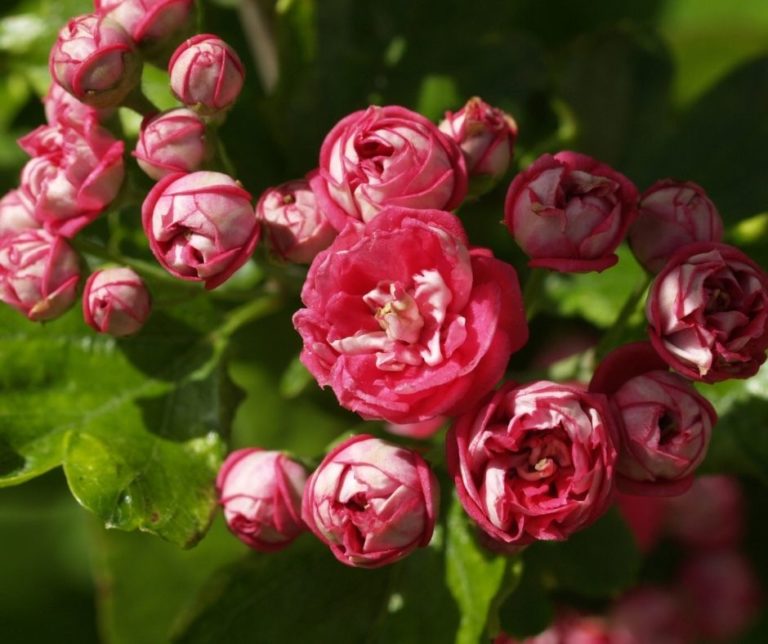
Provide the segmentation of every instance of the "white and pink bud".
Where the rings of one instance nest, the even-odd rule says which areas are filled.
[[[256,208],[257,216],[263,224],[273,250],[282,258],[290,262],[309,264],[319,252],[328,247],[337,236],[337,232],[320,209],[315,195],[307,180],[295,180],[267,189],[260,198]]]
[[[34,216],[34,204],[30,197],[22,189],[15,189],[10,191],[0,199],[0,236],[13,232],[31,228],[41,228]]]
[[[200,34],[183,42],[173,54],[170,60],[168,70],[171,88],[175,96],[187,106],[205,116],[211,116],[229,109],[237,99],[243,86],[245,71],[243,64],[235,51],[226,43],[215,35],[207,34]]]
[[[60,31],[50,54],[49,69],[53,80],[79,100],[89,105],[100,108],[117,107],[138,86],[141,76],[142,62],[130,37],[120,25],[109,19],[96,14],[87,14],[71,19]]]
[[[142,46],[147,45],[159,44],[178,35],[187,28],[191,20],[194,8],[194,0],[95,0],[95,9],[101,15],[115,21],[127,32],[134,42]]]
[[[199,171],[193,173],[168,175],[158,182],[148,195],[142,207],[142,223],[153,253],[162,266],[172,274],[181,279],[204,282],[207,289],[213,289],[225,281],[250,258],[260,238],[260,227],[251,203],[251,195],[229,176],[217,172]]]
[[[52,82],[46,95],[43,100],[46,119],[49,125],[60,125],[64,127],[80,127],[89,120],[102,121],[110,116],[113,110],[109,108],[103,109],[97,109],[82,102],[64,89],[57,82]]]
[[[83,313],[86,323],[98,332],[118,337],[122,337],[134,334],[142,328],[151,311],[151,298],[143,281],[131,268],[116,267],[103,269],[93,273],[87,280],[83,295]]]
[[[280,452],[249,448],[232,452],[224,462],[217,477],[216,486],[226,522],[232,533],[243,542],[254,549],[265,552],[273,552],[284,548],[306,529],[301,518],[301,501],[308,474],[303,467]]]
[[[657,273],[662,269],[669,258],[681,247],[692,242],[720,242],[723,235],[723,222],[717,209],[702,187],[692,182],[680,182],[668,179],[655,182],[640,198],[638,216],[628,233],[628,241],[637,260],[651,273]]]
[[[52,235],[42,229],[36,230],[29,229],[0,237],[0,300],[15,308],[33,321],[44,321],[53,319],[63,314],[75,302],[77,286],[80,276],[79,258],[64,238]]]
[[[195,112],[186,108],[177,108],[147,118],[142,124],[135,150],[133,154],[142,170],[153,179],[158,180],[169,174],[193,172],[201,167],[206,157],[206,131],[205,124]]]

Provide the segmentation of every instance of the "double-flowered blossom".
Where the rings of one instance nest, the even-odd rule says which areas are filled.
[[[120,24],[136,44],[148,44],[161,43],[186,28],[190,20],[194,6],[194,0],[95,0],[95,8],[98,13]]]
[[[768,346],[768,274],[737,248],[725,244],[699,242],[684,246],[673,256],[654,280],[647,300],[646,313],[649,323],[649,337],[656,351],[672,368],[688,378],[711,383],[731,378],[747,378],[755,374],[765,359]]]
[[[566,272],[601,271],[615,264],[619,260],[614,252],[625,236],[627,229],[636,216],[637,189],[627,178],[603,163],[580,153],[566,151],[553,155],[545,154],[514,178],[506,196],[504,221],[518,245],[531,259],[528,265]]]
[[[86,282],[83,295],[83,313],[86,323],[96,331],[118,337],[123,337],[139,332],[151,312],[151,301],[149,293],[142,279],[132,269],[125,267],[110,267],[93,273]]]
[[[142,62],[130,37],[119,24],[103,16],[95,14],[86,14],[70,20],[60,31],[50,54],[49,69],[53,80],[80,101],[99,108],[117,107],[138,86],[141,76]]]
[[[142,124],[135,150],[133,154],[142,170],[150,177],[157,180],[174,173],[188,173],[199,169],[206,157],[206,125],[195,112],[186,108],[177,108],[146,118]]]
[[[41,229],[29,229],[0,236],[0,300],[12,306],[33,321],[44,321],[53,319],[64,313],[75,302],[77,286],[80,276],[79,258],[63,237],[52,235]]]
[[[457,144],[423,116],[400,106],[372,106],[367,109],[352,113],[337,123],[324,140],[320,152],[319,172],[312,178],[312,186],[317,195],[320,206],[337,229],[341,230],[350,222],[369,222],[385,207],[452,210],[461,203],[467,192],[467,172],[463,155]]]
[[[419,547],[427,546],[432,536],[438,510],[439,488],[435,475],[423,459],[415,452],[366,435],[359,435],[342,442],[329,453],[307,482],[302,503],[302,518],[315,535],[328,545],[336,558],[347,565],[371,568],[393,563]]]
[[[525,545],[537,540],[563,540],[591,523],[604,513],[612,499],[614,473],[617,456],[615,423],[604,395],[585,392],[580,386],[539,381],[522,387],[510,382],[491,395],[477,408],[457,418],[446,439],[447,465],[455,483],[459,498],[465,510],[489,536],[504,544]]]
[[[235,536],[249,546],[262,552],[273,552],[284,548],[306,529],[301,518],[301,500],[307,477],[305,468],[279,451],[268,451],[256,448],[245,448],[231,453],[224,462],[217,477],[216,485],[227,525]]]
[[[160,264],[173,275],[185,280],[202,281],[207,289],[213,289],[225,281],[250,258],[260,238],[260,227],[251,202],[251,195],[229,176],[217,172],[199,171],[194,173],[168,175],[158,182],[148,195],[142,206],[142,223],[152,251]]]
[[[510,356],[527,341],[528,331],[516,274],[511,266],[494,258],[488,250],[468,248],[466,235],[458,218],[444,211],[390,208],[383,211],[362,230],[350,225],[312,263],[301,294],[305,308],[296,312],[293,323],[305,342],[300,358],[321,386],[331,385],[341,405],[370,419],[384,419],[398,424],[422,421],[438,415],[451,415],[470,408],[501,379]]]
[[[685,491],[693,481],[693,473],[706,456],[713,426],[717,418],[714,408],[693,386],[689,381],[669,371],[667,365],[648,342],[639,342],[622,346],[611,353],[600,363],[590,384],[590,390],[608,395],[618,420],[620,456],[617,465],[617,482],[620,490],[627,493],[645,495],[676,495]]]
[[[723,223],[716,207],[702,187],[690,181],[680,182],[668,179],[655,182],[641,197],[638,209],[638,217],[629,229],[628,241],[636,258],[650,273],[658,273],[671,256],[681,247],[690,243],[704,241],[720,242],[723,235]]]

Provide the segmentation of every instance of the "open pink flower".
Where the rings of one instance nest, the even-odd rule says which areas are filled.
[[[618,262],[615,251],[636,215],[637,189],[626,177],[604,164],[585,155],[566,151],[553,156],[548,154],[541,156],[528,168],[515,177],[506,196],[504,221],[513,237],[520,247],[531,259],[528,265],[566,272],[602,271]]]
[[[235,536],[250,547],[263,552],[273,552],[284,548],[306,529],[301,518],[301,500],[307,477],[305,468],[278,451],[267,451],[256,448],[247,448],[231,452],[218,473],[216,484],[225,519],[229,528]]]
[[[464,158],[456,143],[423,116],[399,106],[372,106],[367,109],[355,112],[342,119],[324,139],[320,153],[319,171],[311,180],[321,208],[339,231],[350,221],[368,222],[387,206],[421,209],[451,210],[460,204],[467,192],[467,173]]]
[[[370,419],[384,419],[398,424],[422,421],[441,414],[450,415],[470,407],[494,386],[503,375],[509,356],[527,341],[528,331],[515,269],[493,257],[488,250],[468,250],[466,235],[458,219],[448,212],[391,208],[385,210],[361,231],[350,225],[329,248],[314,258],[301,294],[305,307],[295,314],[294,325],[305,341],[301,359],[321,386],[331,385],[341,405]]]
[[[188,25],[194,8],[194,0],[95,0],[95,8],[98,13],[120,24],[136,44],[160,43],[178,33]]]
[[[359,435],[346,440],[329,453],[307,482],[302,503],[302,518],[316,536],[328,545],[336,558],[347,565],[371,568],[392,563],[406,556],[416,548],[426,546],[431,539],[438,510],[439,488],[435,476],[422,458],[414,452],[366,435]]]
[[[737,248],[724,244],[700,242],[687,245],[675,253],[653,282],[647,302],[646,313],[649,323],[649,335],[654,348],[670,367],[689,378],[711,383],[731,378],[747,378],[755,374],[765,359],[768,346],[768,274]]]
[[[142,170],[153,179],[158,180],[170,174],[191,172],[199,169],[206,156],[205,124],[196,113],[186,108],[177,108],[146,118],[142,124],[135,150],[133,154]]]
[[[86,282],[83,295],[83,311],[85,322],[96,331],[118,337],[123,337],[139,332],[151,312],[151,301],[149,293],[142,279],[132,269],[124,267],[115,267],[100,270],[93,273]]]
[[[540,381],[524,386],[508,383],[487,398],[480,407],[457,418],[446,439],[447,466],[455,482],[460,501],[471,518],[489,535],[502,543],[522,545],[538,540],[563,540],[591,523],[604,513],[612,499],[614,470],[617,456],[614,420],[604,395],[589,393],[576,386]]]

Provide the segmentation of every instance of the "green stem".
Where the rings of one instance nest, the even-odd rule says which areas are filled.
[[[541,296],[543,292],[543,288],[546,271],[543,269],[532,268],[530,272],[524,288],[523,296],[524,304],[528,320],[531,320],[537,312],[542,300]]]
[[[208,123],[206,130],[206,136],[208,137],[210,154],[212,155],[211,163],[214,169],[221,171],[236,179],[237,177],[237,171],[231,159],[228,154],[218,131],[220,124]]]
[[[598,344],[595,350],[595,356],[598,361],[602,359],[611,349],[613,349],[623,334],[630,319],[635,312],[652,279],[652,275],[646,274],[627,298],[614,323]]]
[[[278,310],[282,304],[282,298],[277,294],[270,293],[262,295],[243,305],[230,311],[225,321],[216,329],[211,333],[215,343],[225,341],[230,337],[238,330],[247,324],[258,319],[265,317]]]
[[[154,103],[148,99],[139,86],[125,98],[122,105],[132,110],[145,117],[160,112],[159,108]]]

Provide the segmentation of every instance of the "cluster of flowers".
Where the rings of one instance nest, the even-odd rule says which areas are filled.
[[[670,539],[685,548],[685,558],[669,584],[649,583],[633,589],[618,598],[601,614],[583,614],[571,608],[561,607],[553,624],[537,636],[519,640],[503,634],[494,639],[495,644],[575,644],[579,642],[600,642],[616,644],[643,644],[647,643],[690,644],[695,641],[732,642],[737,640],[758,614],[761,603],[761,589],[748,561],[740,551],[745,523],[743,493],[737,480],[727,476],[704,476],[697,479],[685,494],[671,498],[619,496],[619,504],[643,549],[650,550],[662,539]]]

